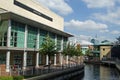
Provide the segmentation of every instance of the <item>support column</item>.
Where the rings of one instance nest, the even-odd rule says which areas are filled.
[[[6,56],[6,72],[10,72],[10,51],[7,51]]]
[[[66,59],[66,64],[68,64],[68,60],[69,56],[67,54]]]
[[[27,37],[28,29],[26,24],[25,29],[25,34],[24,43],[24,47],[23,60],[23,69],[26,69],[27,63],[27,54],[26,50],[27,46]]]
[[[47,54],[46,56],[46,65],[50,64],[49,63],[49,58]]]
[[[36,67],[39,67],[39,52],[37,52],[36,55]]]
[[[64,64],[63,63],[63,57],[61,53],[60,54],[60,65]]]
[[[62,38],[61,43],[61,47],[60,58],[60,63],[62,66],[63,62],[63,56],[61,52],[63,51],[63,35]]]
[[[23,57],[23,69],[26,69],[27,63],[27,52],[25,50]]]
[[[7,47],[10,47],[10,43],[11,35],[11,20],[8,20],[8,25],[7,38]]]
[[[8,20],[8,25],[7,38],[7,47],[10,47],[10,43],[11,33],[11,20]],[[10,72],[10,51],[7,51],[6,56],[6,72]]]
[[[36,55],[36,67],[39,67],[39,59],[40,61],[39,56],[39,52],[37,52]],[[39,30],[38,28],[37,40],[37,45],[36,43],[37,47],[35,48],[39,49]]]
[[[57,49],[57,35],[55,35],[55,45],[56,45],[55,49]],[[54,65],[56,65],[56,54],[54,54]]]
[[[56,54],[54,54],[54,65],[56,65]]]

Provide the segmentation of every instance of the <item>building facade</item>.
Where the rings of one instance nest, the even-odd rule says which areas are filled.
[[[45,37],[48,35],[54,40],[58,50],[59,50],[59,53],[62,51],[66,44],[69,37],[73,35],[67,33],[63,31],[64,27],[64,22],[63,18],[54,13],[47,8],[43,6],[39,3],[32,0],[0,0],[1,4],[0,2],[0,64],[4,64],[6,67],[6,71],[9,72],[10,70],[10,66],[13,65],[18,65],[22,68],[25,69],[30,66],[34,66],[39,67],[39,65],[44,64],[48,64],[48,55],[44,56],[39,53],[39,49],[40,49],[42,44],[45,40]],[[53,59],[54,64],[56,64],[56,62],[60,62],[62,65],[61,57],[59,60],[57,57],[62,54],[59,54],[55,55]]]

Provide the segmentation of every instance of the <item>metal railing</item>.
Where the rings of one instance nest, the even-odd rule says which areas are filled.
[[[47,65],[41,65],[40,67],[36,68],[34,66],[28,67],[25,68],[27,69],[23,69],[17,65],[15,66],[13,66],[13,65],[9,67],[10,72],[9,73],[5,71],[2,71],[0,66],[0,76],[8,75],[9,76],[21,75],[28,76],[35,76],[45,74],[59,71],[64,70],[71,68],[74,68],[83,66],[83,62],[82,64],[71,64],[57,65],[56,66],[52,65],[51,64],[50,69],[48,66],[50,65],[45,66]]]

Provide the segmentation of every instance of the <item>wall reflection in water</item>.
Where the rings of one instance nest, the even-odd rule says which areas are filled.
[[[76,80],[120,80],[120,75],[117,69],[115,68],[108,67],[99,65],[95,65],[87,64],[85,66],[85,73],[83,78],[81,79],[73,79]]]

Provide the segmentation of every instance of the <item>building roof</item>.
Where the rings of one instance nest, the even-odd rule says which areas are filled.
[[[6,12],[8,11],[1,13],[0,12],[1,19],[10,19],[21,22],[27,24],[32,25],[30,26],[38,27],[38,28],[46,30],[57,34],[62,35],[66,37],[72,37],[73,35],[60,30],[58,30],[49,26],[43,24],[32,20],[19,15],[12,12]]]

